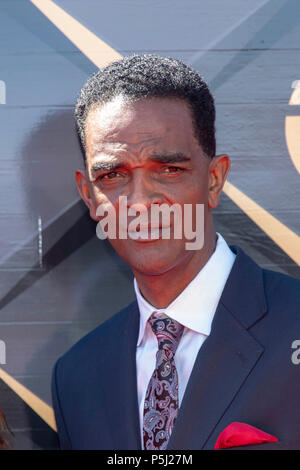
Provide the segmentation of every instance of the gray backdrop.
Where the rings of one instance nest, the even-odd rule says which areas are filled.
[[[75,186],[74,171],[82,165],[79,147],[74,133],[73,108],[77,93],[96,68],[29,0],[0,0],[0,80],[6,84],[6,102],[0,105],[0,195],[0,307],[0,339],[6,342],[6,363],[2,368],[51,406],[50,382],[51,372],[55,360],[80,338],[128,303],[134,298],[131,272],[113,251],[107,242],[96,239],[95,228],[78,196]],[[287,115],[300,115],[300,106],[289,106],[292,82],[300,78],[299,62],[300,42],[300,0],[165,0],[57,0],[56,3],[121,54],[126,55],[136,52],[152,52],[181,59],[201,73],[209,84],[216,100],[218,153],[225,152],[233,158],[229,181],[300,236],[300,186],[299,175],[290,157],[285,136],[285,119]],[[220,205],[215,212],[216,227],[230,244],[238,244],[262,266],[300,277],[300,267],[281,249],[234,203],[223,193]],[[15,448],[57,448],[56,434],[4,382],[0,380],[0,403],[15,434]]]

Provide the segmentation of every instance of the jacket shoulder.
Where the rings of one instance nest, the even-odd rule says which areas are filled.
[[[83,337],[78,341],[60,357],[57,360],[61,365],[74,367],[74,363],[78,366],[83,366],[88,363],[90,366],[94,359],[99,356],[99,352],[104,352],[110,348],[116,340],[116,338],[125,327],[128,322],[128,317],[134,313],[136,305],[136,301],[133,302],[115,314]]]
[[[262,269],[263,273],[266,296],[271,301],[276,302],[280,301],[280,303],[284,302],[286,306],[295,307],[300,307],[300,279],[278,272],[266,269]]]
[[[274,321],[279,329],[292,332],[300,327],[300,280],[289,275],[269,270],[263,269],[265,296],[269,315]]]

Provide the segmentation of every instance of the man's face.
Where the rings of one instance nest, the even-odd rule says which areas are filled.
[[[128,207],[135,207],[138,211],[140,204],[147,208],[150,216],[150,204],[181,204],[192,204],[194,208],[198,202],[204,204],[204,223],[210,223],[211,208],[216,205],[221,188],[217,189],[213,198],[209,188],[215,181],[211,167],[212,160],[205,155],[195,135],[190,110],[184,100],[152,98],[129,102],[120,96],[112,101],[91,110],[88,115],[86,123],[86,173],[77,172],[76,179],[80,193],[90,210],[91,217],[95,220],[99,220],[96,214],[97,207],[102,204],[112,203],[118,217],[120,196],[126,196]],[[168,271],[198,253],[185,248],[186,239],[173,239],[172,234],[172,217],[171,219],[171,239],[136,240],[130,239],[109,239],[110,243],[133,270],[148,274],[158,274]]]

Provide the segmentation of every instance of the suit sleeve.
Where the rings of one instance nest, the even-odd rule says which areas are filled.
[[[72,449],[70,440],[65,423],[61,407],[59,393],[59,364],[60,359],[58,359],[54,366],[52,373],[51,388],[52,396],[52,400],[55,417],[58,435],[60,444],[60,448],[63,450],[70,450]]]

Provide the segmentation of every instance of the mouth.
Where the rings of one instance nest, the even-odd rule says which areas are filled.
[[[143,242],[153,242],[163,238],[164,236],[164,239],[170,239],[170,226],[153,226],[153,224],[150,228],[149,226],[145,227],[141,226],[139,231],[133,230],[135,231],[128,231],[128,237],[136,241]]]

